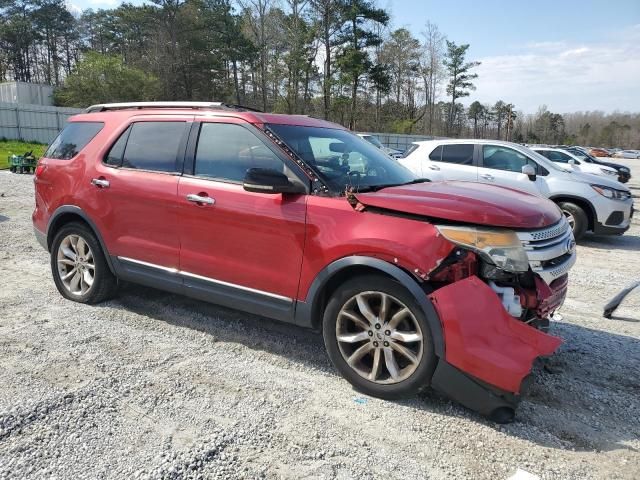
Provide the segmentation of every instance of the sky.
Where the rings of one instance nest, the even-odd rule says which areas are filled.
[[[427,21],[435,23],[450,41],[470,44],[467,59],[482,62],[475,71],[479,76],[475,83],[477,88],[465,103],[477,100],[483,103],[494,103],[500,99],[514,104],[518,110],[533,114],[543,103],[552,111],[562,113],[591,110],[614,111],[640,111],[640,0],[401,0],[378,0],[378,4],[391,12],[392,28],[406,27],[419,39]],[[67,0],[73,9],[110,8],[118,4],[121,0]],[[133,0],[137,5],[142,0]]]

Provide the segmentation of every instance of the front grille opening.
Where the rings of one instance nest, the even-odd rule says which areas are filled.
[[[566,261],[569,260],[572,255],[572,253],[568,252],[558,257],[548,260],[544,260],[540,262],[543,269],[544,268],[552,268],[562,264]]]

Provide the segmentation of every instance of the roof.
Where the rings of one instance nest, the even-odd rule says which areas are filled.
[[[341,125],[304,115],[265,113],[246,107],[220,102],[129,102],[125,103],[100,104],[94,105],[86,109],[85,113],[72,117],[69,121],[87,121],[118,116],[124,118],[134,116],[155,115],[193,115],[197,117],[225,116],[239,118],[253,124],[274,124],[345,129]]]
[[[522,145],[516,143],[499,140],[483,139],[435,139],[433,140],[428,140],[412,142],[412,144],[420,145],[425,144],[463,144],[467,143],[474,144],[487,144],[496,145],[509,146],[513,147],[515,145],[520,146]]]

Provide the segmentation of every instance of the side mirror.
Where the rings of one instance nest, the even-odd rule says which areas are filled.
[[[528,176],[529,180],[534,181],[535,181],[537,177],[535,168],[528,164],[522,167],[522,173]]]
[[[300,194],[306,193],[303,186],[292,183],[286,175],[276,170],[267,168],[251,168],[247,170],[243,183],[244,190],[256,193],[279,194],[279,193]]]
[[[568,164],[572,165],[576,165],[576,161],[573,159],[569,159],[568,162]]]

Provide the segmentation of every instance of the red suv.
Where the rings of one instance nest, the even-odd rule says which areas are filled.
[[[568,259],[575,255],[573,237],[565,218],[553,202],[511,189],[468,182],[434,182],[420,179],[370,144],[336,124],[304,116],[267,114],[218,103],[164,103],[99,104],[72,118],[41,159],[35,175],[36,203],[33,219],[37,239],[51,254],[51,267],[56,286],[64,298],[91,304],[112,297],[120,280],[135,282],[321,331],[331,360],[340,373],[361,392],[388,399],[412,395],[429,384],[465,405],[503,422],[511,419],[535,359],[554,353],[561,340],[545,333],[550,314],[561,305],[566,295]]]

